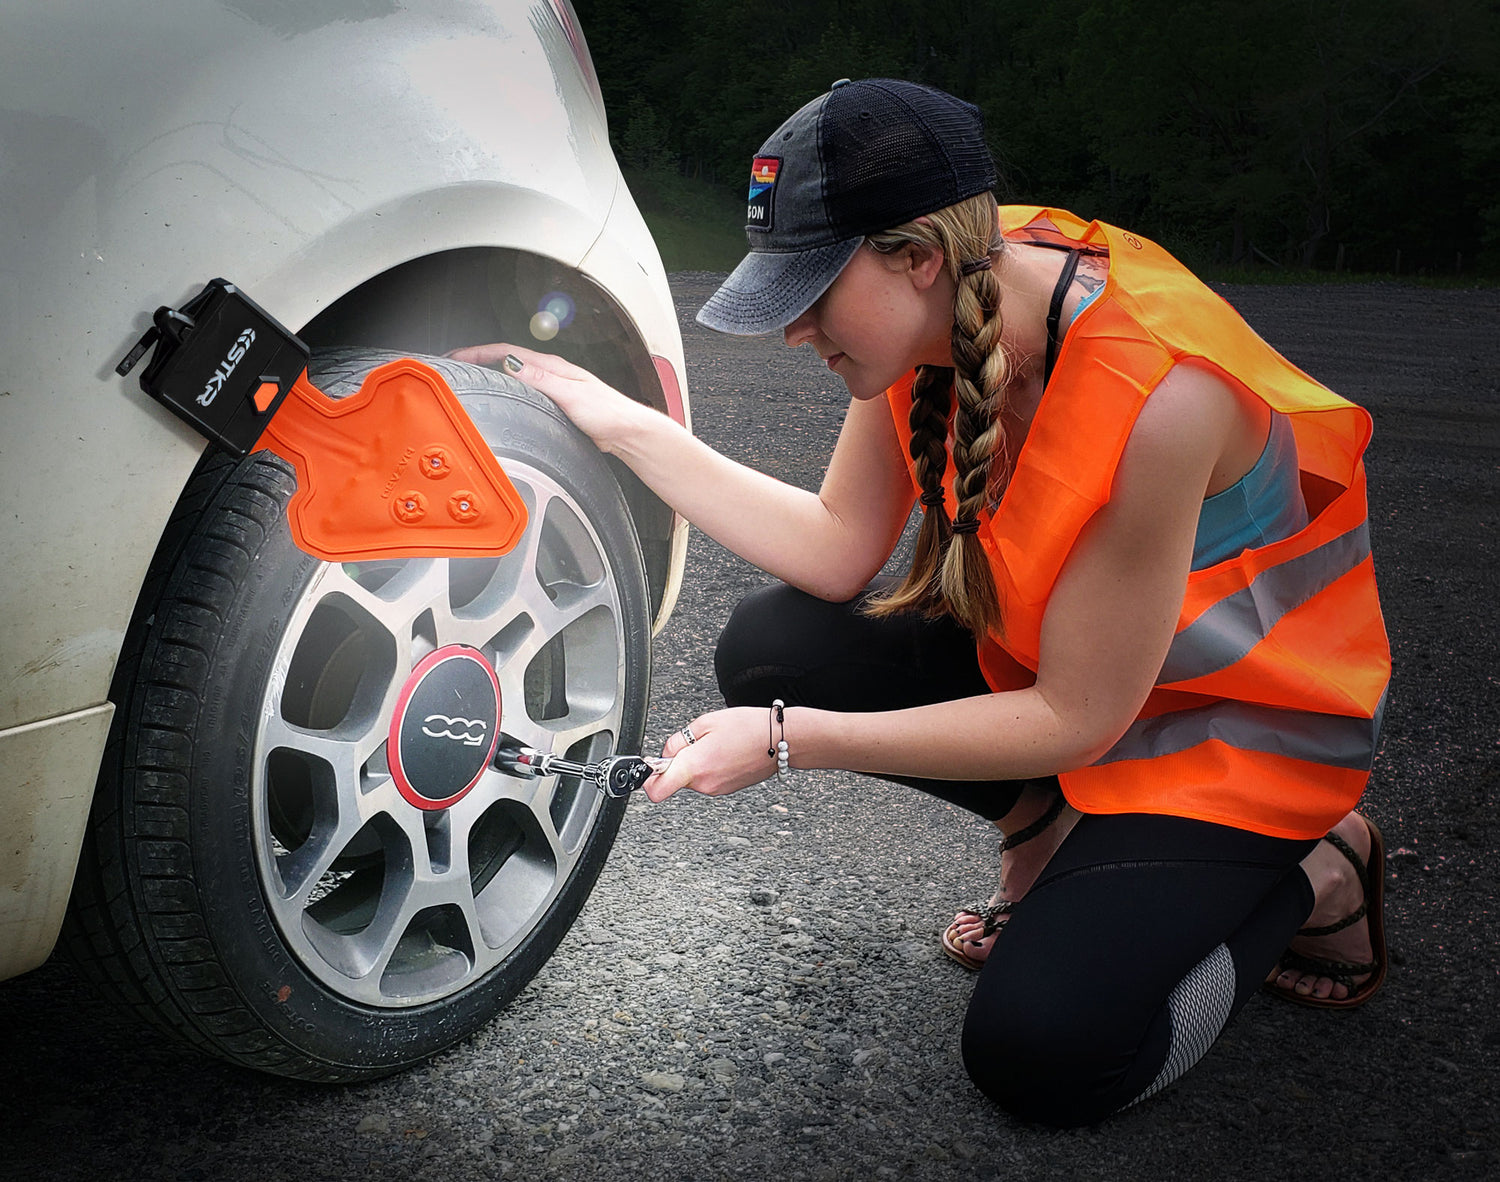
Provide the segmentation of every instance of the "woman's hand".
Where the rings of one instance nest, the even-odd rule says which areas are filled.
[[[645,781],[644,792],[653,802],[660,802],[686,787],[708,796],[722,796],[767,779],[778,768],[774,754],[767,756],[769,713],[766,708],[740,706],[696,717],[686,728],[671,735],[662,746],[662,755],[672,760],[670,767]]]
[[[829,600],[842,601],[857,595],[893,552],[915,498],[888,404],[878,399],[851,405],[819,493],[796,487],[731,460],[692,435],[683,423],[608,386],[589,372],[562,359],[511,344],[499,343],[456,349],[449,356],[465,362],[497,365],[549,397],[599,448],[626,464],[659,498],[698,529],[755,566],[797,588]]]
[[[446,355],[455,360],[498,368],[517,377],[549,398],[603,451],[610,452],[632,423],[638,421],[640,415],[654,413],[603,382],[588,371],[559,357],[503,342],[454,349]]]

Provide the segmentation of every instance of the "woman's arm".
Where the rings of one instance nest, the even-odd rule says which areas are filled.
[[[892,712],[853,714],[788,707],[785,724],[792,765],[955,779],[1013,779],[1052,774],[1088,765],[1109,749],[1136,717],[1155,681],[1175,629],[1186,585],[1201,502],[1216,463],[1254,417],[1227,386],[1203,370],[1175,368],[1144,407],[1122,456],[1110,501],[1090,521],[1059,577],[1043,620],[1038,677],[1033,687]],[[695,736],[720,742],[701,742],[685,753],[678,735],[669,740],[665,754],[678,756],[667,772],[648,784],[648,794],[659,800],[684,785],[715,794],[761,780],[775,764],[766,757],[766,710],[718,711],[692,723]]]
[[[455,351],[455,359],[497,364],[509,353],[525,363],[517,376],[553,400],[601,449],[620,458],[665,502],[725,547],[784,582],[825,599],[843,602],[861,591],[893,551],[914,497],[886,401],[852,402],[819,493],[799,489],[726,458],[664,415],[624,396],[584,370],[557,357],[499,343]]]

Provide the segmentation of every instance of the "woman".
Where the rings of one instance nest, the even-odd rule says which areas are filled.
[[[838,83],[773,133],[753,162],[747,258],[698,314],[706,326],[735,334],[782,330],[788,345],[810,344],[848,386],[852,403],[819,493],[802,492],[738,465],[566,362],[508,345],[479,346],[456,356],[504,366],[555,400],[577,425],[707,534],[782,581],[740,603],[720,640],[715,663],[728,708],[693,719],[663,747],[673,764],[645,786],[656,802],[685,787],[728,794],[786,768],[845,768],[910,783],[994,820],[1004,836],[999,891],[960,912],[942,937],[947,953],[980,973],[963,1032],[964,1063],[978,1086],[1015,1114],[1060,1125],[1092,1122],[1156,1092],[1192,1065],[1261,982],[1291,1000],[1340,1008],[1365,1002],[1384,977],[1380,834],[1352,809],[1367,778],[1390,661],[1368,556],[1362,460],[1369,417],[1293,368],[1156,245],[1052,209],[995,208],[993,169],[976,109],[938,91],[890,79]],[[900,584],[872,581],[893,550],[915,499],[925,512],[911,572]]]

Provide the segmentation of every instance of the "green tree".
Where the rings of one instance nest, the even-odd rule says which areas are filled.
[[[1269,259],[1283,265],[1331,266],[1343,248],[1363,266],[1390,265],[1398,248],[1409,265],[1453,266],[1459,254],[1500,270],[1500,8],[1491,0],[1155,0],[876,0],[857,4],[843,0],[579,0],[578,7],[612,112],[616,147],[628,162],[694,175],[741,194],[752,153],[787,114],[840,77],[897,76],[935,84],[981,105],[1008,199],[1057,205],[1141,229],[1194,261]]]

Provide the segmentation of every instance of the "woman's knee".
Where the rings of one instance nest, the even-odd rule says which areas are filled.
[[[797,684],[812,669],[843,657],[851,618],[857,614],[857,600],[846,603],[830,603],[784,584],[774,584],[751,591],[735,606],[716,643],[714,664],[720,691],[728,705],[765,705],[777,697],[803,705]]]
[[[1039,987],[1007,991],[976,991],[964,1024],[961,1047],[965,1068],[976,1086],[1003,1109],[1022,1119],[1059,1128],[1095,1123],[1120,1107],[1116,1094],[1125,1063],[1107,1049],[1109,1043],[1087,1012]]]
[[[761,704],[762,688],[759,684],[769,675],[786,674],[789,654],[784,651],[782,622],[789,607],[789,597],[798,594],[786,585],[776,584],[749,592],[733,609],[716,643],[714,658],[715,672],[721,694],[729,706]]]

